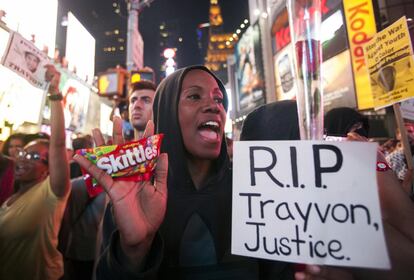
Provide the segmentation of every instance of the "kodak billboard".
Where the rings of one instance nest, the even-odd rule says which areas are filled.
[[[372,108],[374,107],[370,84],[370,80],[368,71],[368,67],[364,58],[364,46],[376,33],[376,29],[374,12],[372,2],[371,0],[345,0],[343,2],[347,27],[348,37],[351,55],[352,64],[354,76],[355,87],[357,98],[358,109],[362,110]]]

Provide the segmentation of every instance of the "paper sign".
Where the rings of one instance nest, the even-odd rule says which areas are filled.
[[[413,52],[409,33],[407,25],[406,18],[403,17],[382,31],[377,33],[369,43],[364,46],[365,50],[365,55],[369,72],[374,103],[376,109],[382,108],[412,97],[414,96],[414,67]]]
[[[409,99],[402,102],[401,103],[400,107],[402,116],[405,119],[413,120],[414,122],[414,98],[410,99]]]
[[[33,43],[25,39],[17,32],[10,32],[9,42],[5,52],[2,58],[1,64],[13,71],[27,80],[34,86],[42,89],[46,89],[47,83],[45,80],[45,74],[46,70],[44,66],[50,63],[46,54],[35,47]]]
[[[373,268],[391,268],[384,237],[376,182],[376,144],[372,143],[311,141],[244,141],[235,143],[234,149],[233,172],[232,241],[232,254],[291,262],[326,265],[368,267]]]

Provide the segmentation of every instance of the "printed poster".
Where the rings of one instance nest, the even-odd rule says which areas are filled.
[[[403,17],[382,31],[377,33],[369,43],[365,45],[365,55],[370,77],[371,89],[373,97],[375,109],[379,109],[410,98],[414,96],[414,67],[413,52],[409,33],[406,18]]]
[[[41,89],[46,89],[47,83],[45,80],[45,74],[46,70],[44,66],[50,63],[47,54],[41,51],[31,42],[22,37],[18,32],[10,32],[9,42],[5,52],[2,58],[1,64],[21,76],[34,86]]]

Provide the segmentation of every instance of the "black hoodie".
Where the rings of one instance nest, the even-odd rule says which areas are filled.
[[[200,190],[196,190],[187,167],[186,152],[183,142],[178,117],[178,104],[184,77],[190,70],[199,69],[207,72],[215,78],[223,94],[223,104],[227,111],[227,96],[224,86],[205,66],[193,66],[178,70],[162,81],[157,90],[154,102],[154,121],[157,133],[165,133],[161,151],[169,154],[168,190],[168,196],[166,216],[148,256],[145,271],[141,274],[135,276],[125,270],[116,260],[113,248],[117,241],[117,235],[116,230],[112,237],[111,244],[102,258],[98,267],[98,275],[105,276],[97,279],[109,279],[112,275],[119,279],[240,279],[292,279],[292,273],[286,264],[278,263],[231,255],[231,221],[232,175],[229,163],[224,136],[219,157],[215,160],[213,173],[205,184]],[[104,244],[108,230],[104,227]]]
[[[243,123],[242,131],[240,137],[240,141],[254,141],[277,140],[300,140],[300,136],[298,122],[297,103],[293,100],[285,100],[262,105],[249,114]]]

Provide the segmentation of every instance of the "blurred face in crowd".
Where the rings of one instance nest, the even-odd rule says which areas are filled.
[[[37,69],[40,61],[38,57],[31,53],[27,52],[25,55],[25,59],[28,70],[32,72],[33,74]]]
[[[121,112],[121,116],[123,120],[129,121],[129,112],[126,110],[125,110]]]
[[[216,159],[219,155],[223,138],[226,114],[223,104],[223,95],[215,78],[205,71],[196,69],[187,73],[183,81],[178,108],[178,117],[184,144],[187,151],[192,157],[199,159]]]
[[[15,179],[20,182],[39,182],[47,177],[48,171],[48,148],[46,145],[35,142],[30,142],[25,148],[20,150],[18,154],[16,159],[15,170]]]
[[[21,149],[22,149],[24,145],[23,140],[18,138],[15,138],[10,140],[8,149],[8,153],[10,157],[14,158],[17,156],[17,152]]]
[[[410,145],[414,145],[414,123],[405,123],[405,127],[407,132],[407,137],[410,144]]]
[[[152,112],[153,114],[152,108],[154,99],[155,91],[150,89],[142,89],[134,91],[130,94],[129,101],[129,119],[132,125],[136,130],[140,131],[144,131],[147,123],[152,117]]]
[[[294,80],[292,71],[290,67],[290,63],[288,55],[287,54],[278,62],[279,68],[279,73],[281,81],[282,88],[285,93],[289,92],[292,88],[294,84]]]

